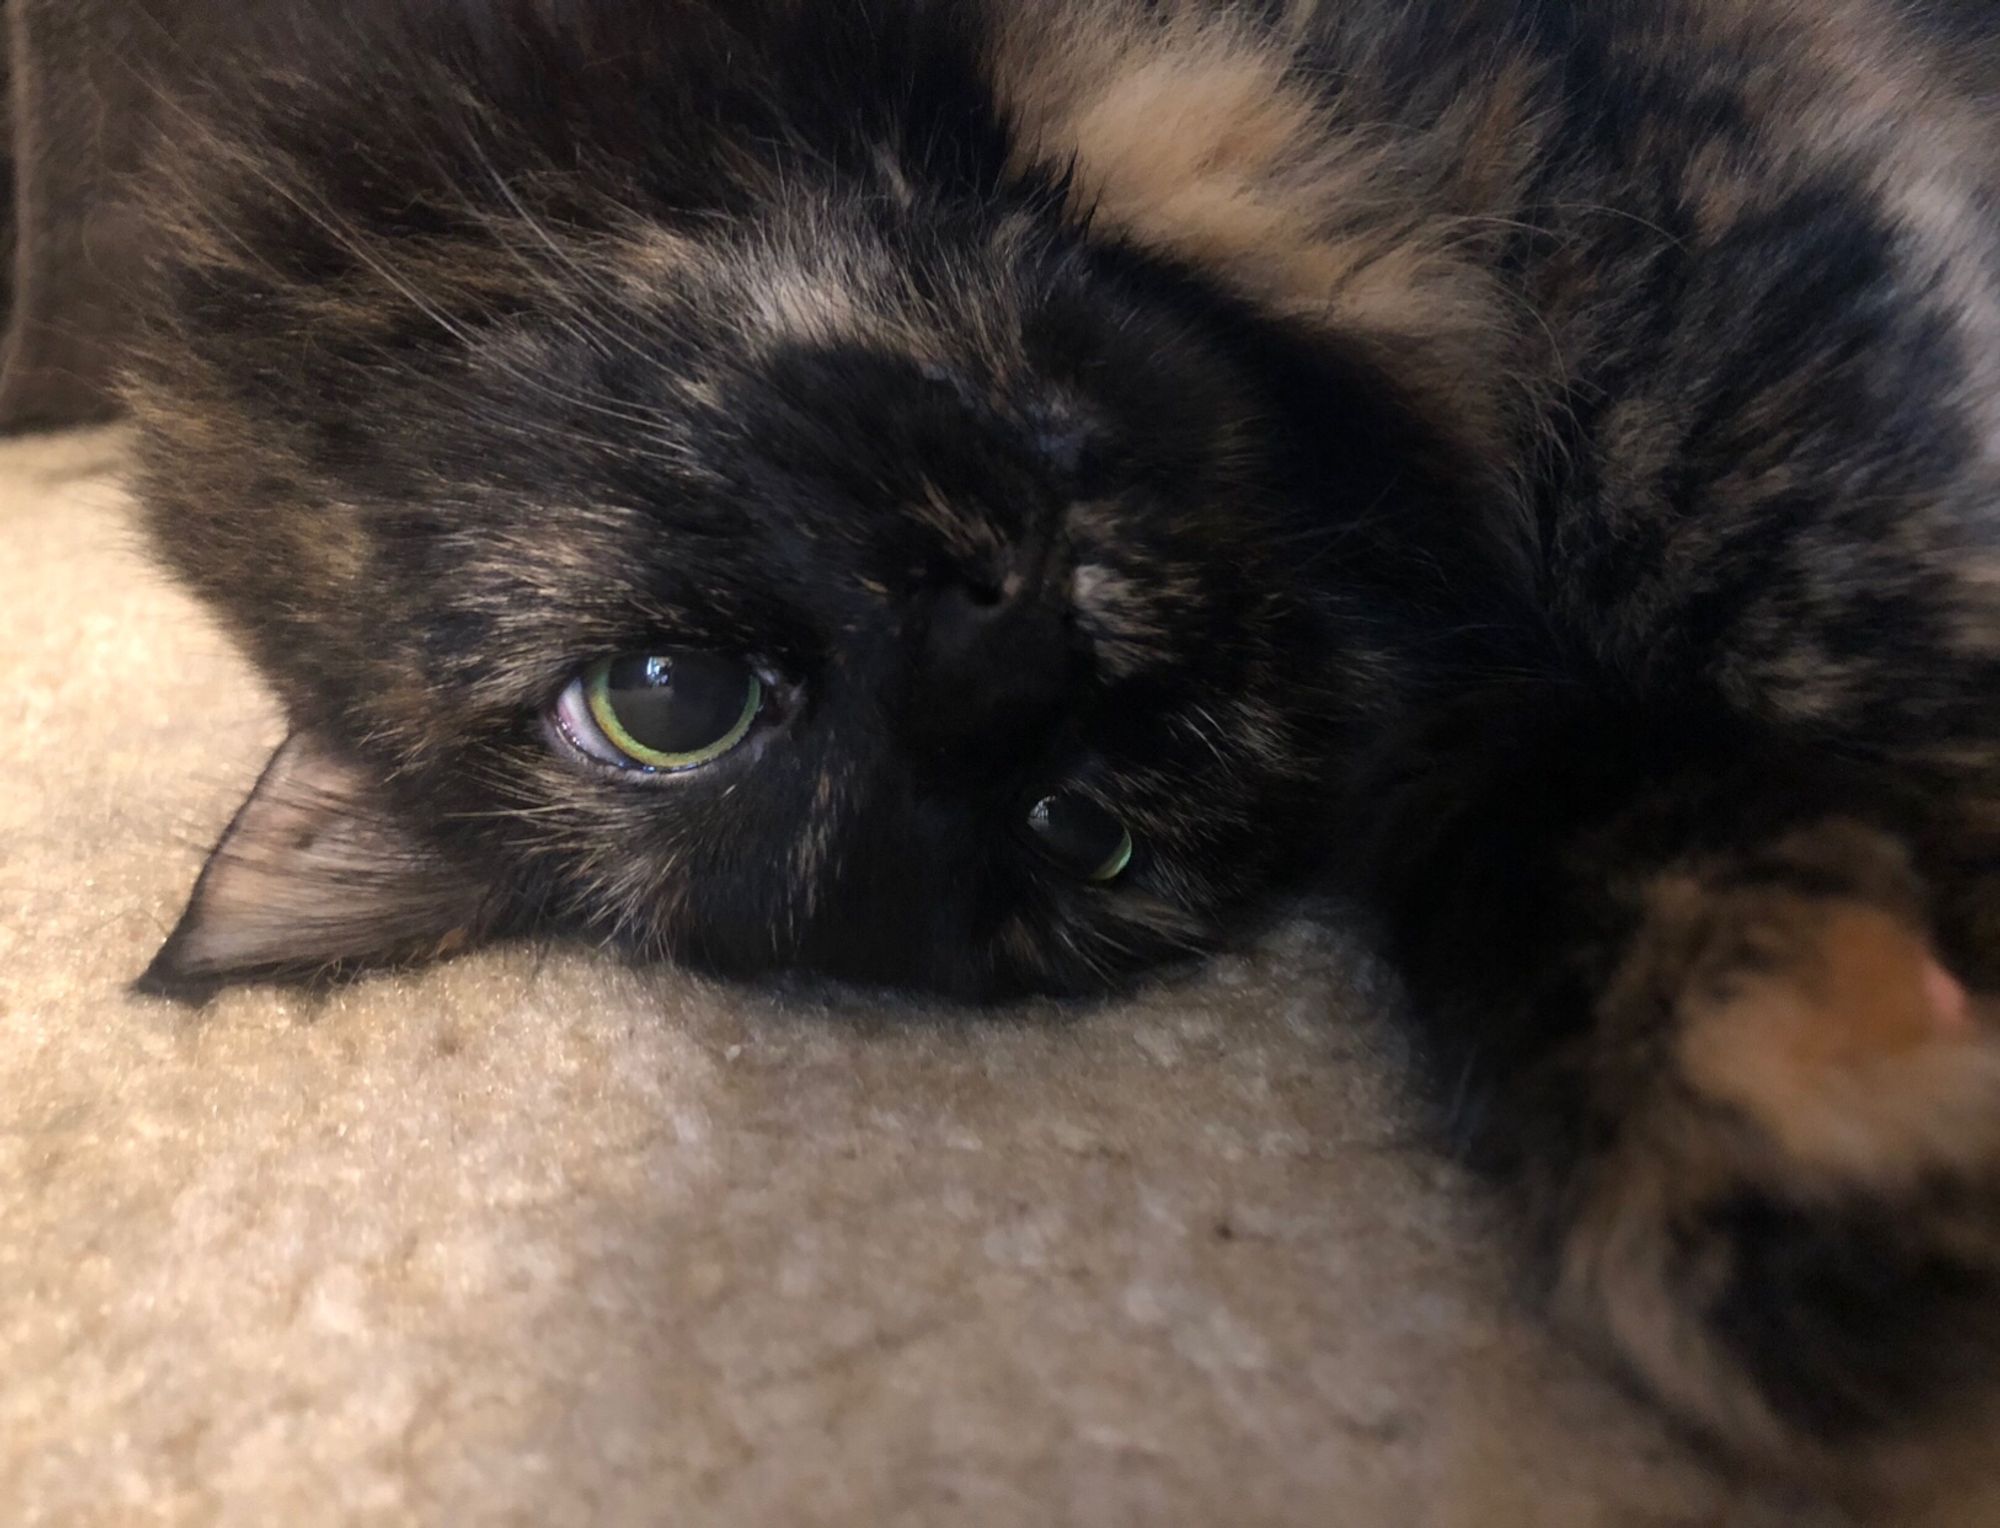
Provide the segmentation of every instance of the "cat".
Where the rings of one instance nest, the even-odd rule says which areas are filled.
[[[293,730],[217,848],[143,987],[165,993],[419,959],[520,932],[563,931],[737,975],[792,969],[975,1000],[1098,992],[1229,943],[1299,889],[1338,889],[1398,967],[1458,1141],[1518,1207],[1555,1314],[1680,1417],[1741,1455],[1804,1470],[1881,1457],[1976,1412],[2000,1342],[2000,30],[1979,6],[1856,0],[1215,0],[470,0],[452,5],[273,9],[267,51],[187,100],[150,190],[158,270],[131,382],[140,496],[159,553],[219,614],[281,697]]]

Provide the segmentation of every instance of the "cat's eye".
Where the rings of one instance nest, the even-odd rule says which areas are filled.
[[[1117,880],[1129,868],[1136,848],[1129,832],[1111,813],[1076,794],[1058,794],[1038,801],[1029,812],[1027,824],[1034,842],[1051,861],[1078,878],[1101,884]]]
[[[746,739],[764,704],[765,688],[756,672],[739,660],[692,648],[614,657],[596,662],[570,683],[557,704],[555,721],[566,739],[587,756],[623,768],[658,773],[692,770],[721,758]]]

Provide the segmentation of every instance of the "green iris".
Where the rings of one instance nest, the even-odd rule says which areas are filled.
[[[1093,882],[1106,883],[1119,879],[1129,867],[1135,852],[1135,846],[1129,832],[1121,828],[1119,845],[1107,859],[1089,877]]]
[[[714,761],[738,745],[749,732],[763,704],[764,687],[756,674],[737,660],[695,650],[616,657],[598,662],[584,676],[584,700],[590,717],[611,747],[640,767],[662,771],[688,770]]]

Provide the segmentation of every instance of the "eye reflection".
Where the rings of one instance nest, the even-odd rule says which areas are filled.
[[[1136,851],[1128,830],[1111,814],[1089,800],[1073,793],[1062,793],[1039,800],[1028,813],[1027,825],[1039,850],[1054,863],[1076,877],[1098,884],[1112,883],[1126,872]]]

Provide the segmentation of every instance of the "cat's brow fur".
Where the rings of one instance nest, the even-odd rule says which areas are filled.
[[[1564,1312],[1682,1412],[1745,1449],[1828,1464],[1966,1398],[2000,1348],[2000,1076],[1989,994],[2000,964],[2000,27],[1968,0],[1453,0],[869,0],[466,1],[262,9],[224,89],[175,95],[176,145],[149,180],[163,258],[132,396],[150,521],[166,558],[229,619],[309,739],[437,889],[438,929],[399,927],[395,955],[466,928],[566,928],[741,972],[793,965],[980,996],[1091,989],[1232,937],[1289,886],[1329,876],[1362,899],[1405,973],[1468,1150],[1514,1190]],[[782,722],[698,778],[633,783],[552,751],[541,717],[584,663],[665,641],[723,649],[782,674]],[[1064,624],[1074,676],[1058,714],[937,742],[983,690],[921,671],[941,589],[1026,581]],[[1017,841],[1022,801],[1061,786],[1114,811],[1141,850],[1109,889],[1057,875]]]

